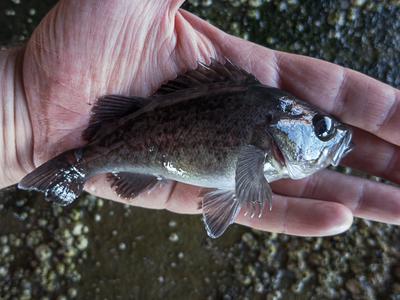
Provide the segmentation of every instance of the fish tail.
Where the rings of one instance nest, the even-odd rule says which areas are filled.
[[[25,190],[32,190],[44,193],[46,200],[65,206],[72,203],[82,192],[87,175],[84,168],[80,162],[82,155],[82,149],[75,149],[63,153],[43,164],[24,177],[18,185],[18,188]]]

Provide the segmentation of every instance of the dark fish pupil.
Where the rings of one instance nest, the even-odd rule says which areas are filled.
[[[321,115],[317,115],[313,117],[313,122],[315,133],[320,140],[326,141],[330,139],[333,135],[335,130],[334,126],[333,121],[330,117]]]

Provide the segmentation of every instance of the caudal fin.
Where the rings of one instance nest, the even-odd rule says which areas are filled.
[[[82,193],[85,180],[86,180],[86,174],[76,161],[75,150],[71,150],[60,155],[43,164],[24,177],[18,185],[18,188],[25,190],[32,190],[44,193],[46,200],[54,202],[64,206],[70,204]]]

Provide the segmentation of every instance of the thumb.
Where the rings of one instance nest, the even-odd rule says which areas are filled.
[[[91,106],[99,96],[108,93],[135,94],[146,94],[160,81],[166,79],[155,77],[160,73],[150,74],[155,64],[161,60],[156,56],[161,52],[150,45],[160,45],[166,56],[171,54],[173,45],[159,42],[174,36],[173,29],[174,15],[183,1],[173,1],[105,0],[91,0],[71,1],[63,0],[58,3],[43,20],[32,36],[27,45],[24,63],[24,79],[30,114],[36,117],[32,119],[35,140],[34,149],[34,161],[38,164],[57,154],[60,150],[76,147],[82,143],[78,129],[86,127]],[[170,76],[175,72],[171,64],[168,70],[163,69],[163,77]]]

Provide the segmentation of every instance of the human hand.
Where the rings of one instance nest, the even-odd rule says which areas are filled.
[[[283,89],[318,106],[354,127],[354,140],[356,147],[343,164],[400,183],[400,133],[397,129],[400,125],[400,91],[359,73],[320,60],[274,51],[229,35],[187,12],[178,9],[183,0],[156,1],[122,0],[84,0],[78,1],[60,1],[39,26],[23,51],[24,57],[21,68],[16,68],[16,86],[21,86],[18,105],[27,104],[31,122],[15,123],[25,130],[14,130],[25,133],[21,139],[17,136],[16,141],[27,139],[20,147],[32,145],[32,151],[16,151],[16,162],[25,162],[21,172],[3,182],[3,186],[18,182],[23,175],[60,152],[84,145],[80,135],[87,125],[92,104],[103,94],[147,95],[154,91],[161,83],[186,69],[195,68],[197,60],[208,61],[210,57],[227,58],[252,73],[263,83]],[[389,223],[400,224],[400,190],[394,187],[326,170],[300,181],[285,180],[273,184],[274,195],[272,212],[266,211],[261,219],[239,216],[238,222],[262,230],[307,236],[330,235],[346,230],[351,224],[353,216]],[[167,185],[151,194],[139,196],[128,204],[183,213],[199,213],[200,188],[177,183]],[[118,198],[102,175],[87,185],[88,191],[102,197],[126,203],[128,201]]]

